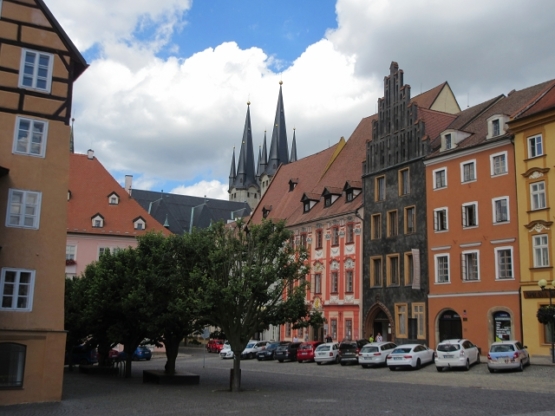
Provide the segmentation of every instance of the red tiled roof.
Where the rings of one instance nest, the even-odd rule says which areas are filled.
[[[522,111],[514,116],[519,119],[525,117],[550,109],[555,108],[555,80],[553,80],[547,88],[543,91],[528,104]]]
[[[96,158],[89,159],[85,154],[70,154],[69,185],[71,197],[68,203],[67,228],[68,232],[127,237],[135,237],[144,234],[149,231],[158,231],[167,235],[172,234],[159,223],[142,208],[110,174]],[[104,227],[100,228],[92,227],[92,217],[98,213],[104,217]],[[135,230],[133,220],[141,216],[146,223],[145,230]],[[119,203],[115,205],[110,205],[107,197],[115,192],[119,197]]]
[[[425,133],[428,137],[433,138],[440,134],[450,124],[457,118],[457,115],[441,112],[436,111],[423,108],[419,108],[418,114],[420,119],[425,122]]]
[[[445,82],[435,87],[416,96],[411,98],[410,102],[411,104],[416,103],[420,107],[425,109],[429,109],[433,104],[440,93],[447,84],[447,82]]]

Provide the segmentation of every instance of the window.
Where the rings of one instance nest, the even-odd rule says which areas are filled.
[[[331,231],[332,231],[332,246],[338,246],[339,244],[339,227],[333,227]]]
[[[542,209],[546,208],[545,182],[541,181],[542,182],[537,182],[530,184],[531,204],[531,209],[534,210]]]
[[[319,294],[321,293],[321,274],[319,273],[314,275],[314,293]]]
[[[507,279],[514,279],[512,259],[512,247],[500,247],[495,249],[496,267],[496,279],[500,280]]]
[[[406,195],[410,193],[410,182],[409,169],[404,169],[400,171],[399,172],[399,195]]]
[[[145,220],[141,217],[139,217],[133,220],[134,228],[136,230],[143,230],[146,228],[146,224]]]
[[[331,334],[332,339],[337,340],[337,319],[331,319],[330,322]]]
[[[290,338],[292,334],[291,327],[292,329],[292,327],[291,323],[286,323],[285,336],[288,338]]]
[[[407,308],[407,304],[395,304],[395,313],[396,325],[397,331],[396,336],[400,338],[406,338],[408,334],[407,335],[408,319]]]
[[[495,137],[500,135],[500,123],[499,119],[494,119],[496,120],[492,120],[492,136]]]
[[[31,270],[7,268],[3,268],[1,276],[0,286],[2,302],[0,309],[5,310],[30,311],[32,310],[35,271]]]
[[[304,202],[303,206],[303,210],[305,213],[310,211],[310,201],[305,201],[307,202]]]
[[[548,241],[548,235],[534,235],[533,238],[534,265],[534,267],[549,267]]]
[[[346,193],[346,200],[347,202],[351,202],[354,198],[354,195],[353,190],[347,190]]]
[[[503,152],[503,153],[491,155],[490,157],[491,169],[491,175],[493,176],[505,174],[508,172],[507,165],[507,152]]]
[[[372,239],[377,239],[381,238],[381,233],[382,235],[381,228],[381,214],[375,214],[373,215],[372,216]]]
[[[415,207],[413,206],[414,207],[409,207],[405,208],[405,234],[411,234],[415,232],[416,231],[415,216]]]
[[[9,199],[7,212],[6,225],[8,227],[19,227],[33,229],[39,229],[39,224],[41,201],[41,193],[14,189],[9,189]]]
[[[374,286],[382,286],[382,275],[383,271],[382,264],[382,258],[380,257],[374,257],[376,258],[371,258],[370,265],[371,281],[371,285]]]
[[[102,228],[103,226],[103,219],[102,215],[98,214],[93,217],[92,218],[92,227],[95,228]]]
[[[461,267],[462,277],[463,281],[479,281],[479,268],[478,266],[479,262],[478,251],[472,252],[462,252]]]
[[[316,249],[321,249],[322,247],[322,243],[323,233],[321,229],[317,230],[316,231]]]
[[[407,285],[412,285],[413,280],[414,276],[414,272],[413,257],[412,252],[409,252],[404,254],[404,284]]]
[[[390,255],[386,257],[388,262],[387,269],[388,285],[392,285],[394,286],[399,285],[399,255]]]
[[[418,339],[424,339],[426,338],[425,305],[424,303],[412,303],[412,318],[416,319],[417,325],[416,324],[417,329],[417,333],[416,335]]]
[[[452,136],[449,132],[449,134],[445,134],[444,138],[445,146],[445,150],[448,150],[452,148]]]
[[[353,243],[354,241],[354,224],[350,223],[346,225],[346,243],[349,244]]]
[[[461,164],[461,180],[462,182],[466,182],[475,181],[476,179],[476,165],[475,161],[468,161],[470,162],[465,162]]]
[[[349,270],[345,272],[345,292],[350,293],[354,292],[353,291],[353,271],[351,270]]]
[[[441,255],[435,255],[435,263],[436,283],[450,283],[449,268],[449,254],[443,254]]]
[[[13,148],[13,153],[35,156],[44,157],[45,153],[48,128],[48,122],[19,117],[16,117],[16,124]]]
[[[66,245],[66,260],[71,260],[75,261],[76,257],[76,246],[72,245]]]
[[[352,319],[346,319],[345,322],[345,338],[351,340],[352,338]]]
[[[304,233],[300,235],[300,246],[305,249],[307,248],[307,234]]]
[[[528,156],[529,158],[533,158],[538,157],[543,155],[542,136],[540,135],[536,135],[538,136],[533,136],[528,138],[528,151],[529,155]]]
[[[436,232],[441,231],[447,231],[448,229],[448,214],[447,216],[448,211],[446,207],[442,207],[444,208],[439,208],[434,210],[434,229]]]
[[[332,202],[331,196],[326,196],[324,200],[324,206],[327,207],[331,206]]]
[[[331,275],[331,293],[338,293],[338,273],[336,272],[332,272]]]
[[[544,324],[544,330],[543,332],[544,338],[543,342],[546,344],[549,344],[555,341],[555,335],[553,332],[553,325],[548,324]],[[549,306],[547,305],[540,305],[543,306]]]
[[[392,237],[397,236],[398,232],[398,225],[397,212],[396,210],[394,211],[389,211],[387,215],[388,223],[387,225],[388,237]]]
[[[19,77],[19,87],[39,90],[45,92],[50,92],[51,84],[53,60],[53,55],[46,53],[23,49]]]
[[[492,200],[493,209],[493,213],[494,223],[501,223],[509,221],[508,197],[503,197],[501,198],[496,198]]]
[[[463,204],[462,209],[462,224],[464,228],[470,227],[474,227],[478,225],[477,214],[477,202]]]
[[[0,343],[0,389],[13,388],[21,388],[23,385],[23,381],[26,353],[26,345],[7,342]]]
[[[444,168],[433,171],[433,175],[434,189],[438,189],[447,187],[447,182],[446,169]]]
[[[385,199],[385,176],[382,176],[375,179],[375,200],[378,201],[384,201]]]

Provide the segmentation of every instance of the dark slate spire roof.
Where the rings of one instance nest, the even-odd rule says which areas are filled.
[[[250,112],[250,101],[246,104],[248,105],[242,141],[237,168],[237,174],[233,186],[237,189],[246,189],[252,185],[258,186],[256,179],[252,134]]]
[[[265,130],[264,135],[263,144],[261,153],[259,153],[258,165],[257,174],[257,178],[259,181],[260,176],[264,173],[267,167],[268,156],[267,153],[267,147],[266,132]]]
[[[237,176],[236,171],[235,152],[235,148],[234,146],[233,150],[231,166],[230,170],[229,181],[229,191],[232,188]]]
[[[294,129],[294,133],[292,142],[290,158],[289,157],[289,162],[291,163],[297,161],[297,157],[296,140],[296,129]]]
[[[283,101],[282,90],[282,83],[280,80],[280,86],[278,100],[275,117],[270,148],[270,153],[268,161],[268,165],[265,173],[272,176],[276,171],[280,164],[287,164],[289,160],[288,149],[288,145]]]

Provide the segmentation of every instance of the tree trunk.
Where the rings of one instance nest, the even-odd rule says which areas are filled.
[[[166,354],[167,361],[165,365],[165,373],[171,375],[175,374],[175,370],[176,360],[178,353],[179,349],[179,345],[184,337],[180,336],[169,336],[164,338],[164,342]]]
[[[234,353],[233,364],[232,378],[231,385],[231,391],[234,392],[240,392],[241,384],[241,376],[240,361],[241,361],[240,357],[241,356]]]

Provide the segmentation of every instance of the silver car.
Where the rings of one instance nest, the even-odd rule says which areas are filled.
[[[339,353],[339,348],[337,343],[326,343],[318,346],[315,351],[314,355],[314,359],[318,366],[325,362],[332,363],[339,363],[339,358],[338,351]]]
[[[373,366],[386,365],[386,358],[397,346],[396,344],[389,342],[373,342],[363,346],[359,353],[358,361],[364,369]]]
[[[488,369],[492,374],[495,370],[510,369],[516,369],[519,371],[523,371],[524,366],[530,365],[530,357],[526,349],[527,347],[522,345],[519,341],[513,340],[508,341],[494,342],[491,346],[488,355]]]

